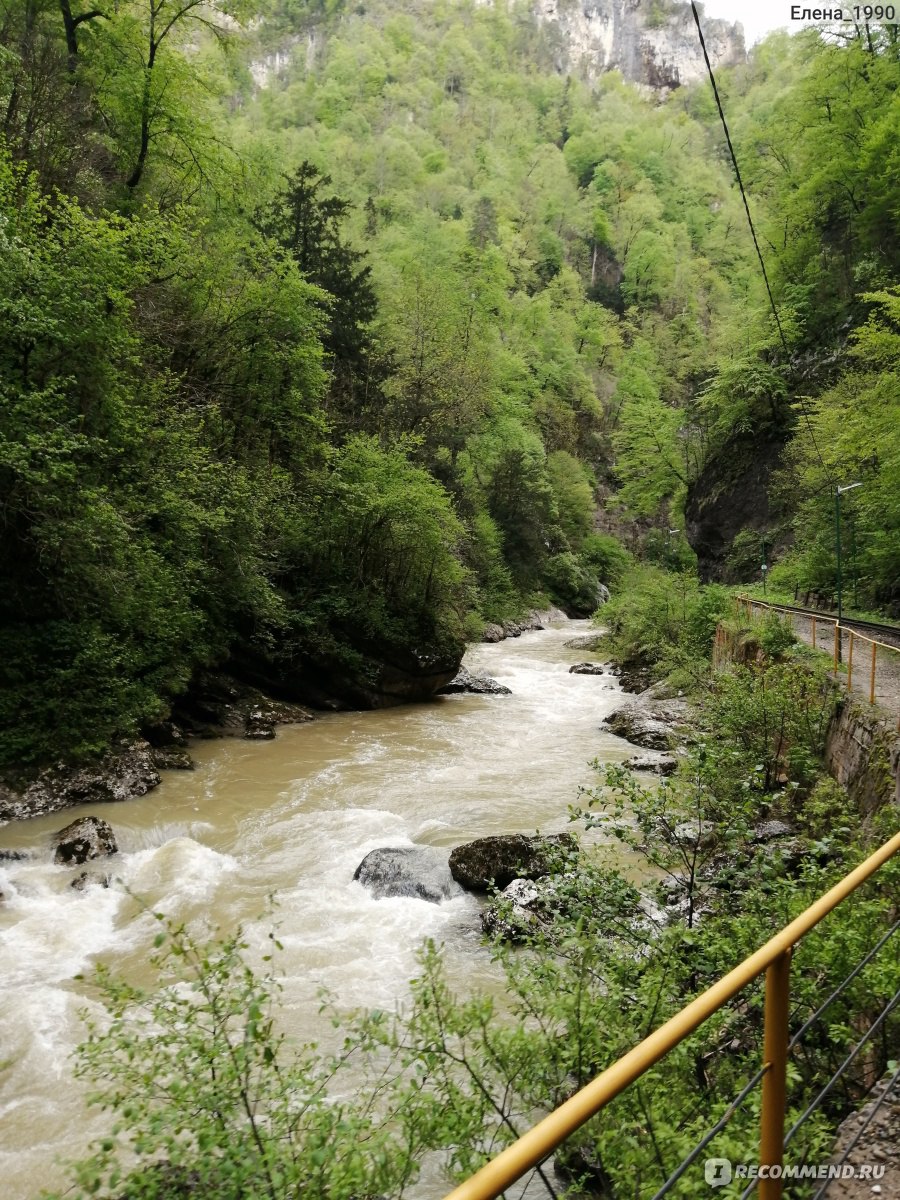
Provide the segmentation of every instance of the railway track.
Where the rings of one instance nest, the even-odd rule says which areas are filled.
[[[852,629],[883,643],[900,648],[900,627],[857,619],[844,617],[841,622],[842,629]],[[771,604],[753,597],[743,597],[753,604],[765,606],[777,611],[791,612],[806,617],[836,622],[837,613],[783,604]]]

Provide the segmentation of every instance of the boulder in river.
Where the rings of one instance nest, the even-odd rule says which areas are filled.
[[[98,886],[105,889],[109,888],[111,880],[110,875],[97,872],[84,871],[73,880],[70,885],[72,889],[81,892],[85,892],[89,886]]]
[[[564,871],[577,847],[577,843],[572,834],[540,836],[528,836],[520,834],[508,834],[481,838],[455,848],[450,854],[449,869],[454,879],[466,889],[485,892],[492,888],[503,889],[515,879],[532,880]]]
[[[564,644],[565,648],[584,650],[597,652],[601,650],[604,642],[605,634],[601,633],[595,633],[593,634],[583,635],[567,640]]]
[[[484,627],[482,633],[482,641],[488,643],[496,643],[504,640],[506,635],[502,625],[491,623],[487,623]]]
[[[461,890],[450,873],[446,852],[427,846],[377,848],[369,852],[356,869],[353,878],[374,893],[376,898],[395,897],[417,898],[436,903],[460,894]]]
[[[452,681],[440,689],[439,694],[455,694],[464,693],[497,695],[502,694],[511,694],[511,690],[487,675],[470,672],[466,667],[460,667],[459,671]]]
[[[648,749],[667,751],[673,749],[676,744],[685,740],[688,711],[687,701],[676,698],[663,698],[650,688],[633,701],[610,714],[604,723],[612,732],[634,744]]]
[[[572,665],[569,669],[569,673],[581,675],[603,675],[605,672],[604,665],[597,663],[584,662]]]
[[[113,830],[107,822],[94,816],[86,816],[77,819],[53,836],[54,854],[54,862],[66,865],[79,865],[93,859],[108,857],[117,853],[118,847]]]

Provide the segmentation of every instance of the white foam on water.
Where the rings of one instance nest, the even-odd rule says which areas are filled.
[[[622,700],[615,684],[603,676],[570,676],[567,668],[590,653],[562,647],[563,641],[591,626],[572,622],[565,627],[471,650],[465,664],[510,686],[512,696],[453,696],[401,709],[328,715],[307,726],[283,730],[274,744],[224,742],[197,747],[198,770],[168,775],[159,791],[124,808],[121,828],[111,814],[122,851],[115,859],[83,868],[115,875],[112,887],[76,893],[69,885],[75,872],[42,861],[4,862],[0,871],[0,971],[7,1003],[0,1018],[0,1039],[15,1058],[0,1096],[14,1131],[0,1152],[4,1200],[31,1200],[40,1186],[56,1186],[64,1177],[46,1170],[54,1138],[69,1153],[82,1152],[96,1118],[85,1116],[81,1089],[71,1082],[68,1054],[84,1034],[76,1013],[86,1003],[71,979],[99,958],[151,982],[147,960],[158,925],[152,911],[227,934],[242,923],[251,959],[261,966],[273,927],[285,948],[270,965],[284,980],[283,1017],[291,1037],[304,1043],[331,1036],[319,1010],[318,989],[330,990],[342,1010],[363,1007],[392,1008],[408,995],[423,938],[447,945],[449,971],[459,990],[495,981],[496,972],[480,942],[479,900],[467,894],[436,904],[413,898],[376,898],[352,878],[364,855],[377,847],[421,845],[446,848],[487,833],[565,829],[567,805],[575,801],[578,785],[593,781],[586,760],[618,744],[598,728],[603,717]],[[276,896],[275,912],[265,911],[268,894]]]

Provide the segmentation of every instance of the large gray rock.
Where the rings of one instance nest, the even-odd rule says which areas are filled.
[[[605,674],[605,669],[602,664],[585,662],[576,664],[569,668],[569,673],[581,675],[601,675]]]
[[[447,852],[424,846],[378,848],[368,853],[356,869],[353,878],[374,893],[376,898],[395,897],[417,898],[436,903],[461,894],[461,889],[450,874]]]
[[[511,690],[487,675],[470,672],[466,667],[460,667],[459,671],[452,681],[439,690],[439,694],[455,694],[464,693],[497,695],[502,694],[511,694]]]
[[[503,889],[515,879],[532,880],[563,871],[577,848],[577,842],[571,834],[536,836],[512,834],[484,837],[457,847],[450,853],[449,866],[453,878],[465,888],[476,891],[487,891],[492,888]]]
[[[80,865],[88,861],[111,856],[117,853],[118,847],[113,830],[107,822],[94,816],[85,816],[76,820],[53,836],[54,862],[65,865]]]
[[[150,745],[142,740],[121,743],[93,762],[75,768],[62,763],[45,769],[33,780],[22,782],[0,781],[0,824],[56,811],[81,804],[119,801],[143,795],[159,784],[160,778]]]
[[[567,640],[564,644],[565,647],[573,649],[580,649],[590,651],[601,651],[603,644],[606,635],[600,633],[583,635]]]
[[[609,730],[635,745],[654,750],[667,751],[686,739],[689,711],[687,702],[679,698],[663,699],[650,688],[636,699],[608,716],[604,723]]]
[[[668,754],[657,752],[649,752],[645,754],[632,756],[622,764],[625,768],[632,771],[641,771],[666,776],[674,774],[677,768],[677,759]]]

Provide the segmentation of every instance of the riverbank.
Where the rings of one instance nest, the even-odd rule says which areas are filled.
[[[102,961],[148,987],[155,981],[147,962],[157,927],[125,888],[154,909],[202,930],[244,928],[252,962],[262,970],[273,922],[285,947],[276,964],[284,989],[278,1008],[290,1039],[330,1044],[339,1037],[320,1011],[320,989],[326,988],[344,1012],[358,1007],[390,1009],[407,994],[423,938],[445,944],[454,986],[495,991],[501,986],[490,953],[481,943],[481,900],[467,894],[440,904],[405,898],[375,899],[352,876],[367,853],[380,846],[425,846],[449,855],[451,847],[494,833],[565,832],[568,804],[592,781],[591,758],[620,763],[633,751],[600,725],[604,717],[624,702],[616,677],[569,674],[587,654],[564,643],[593,631],[588,621],[558,621],[552,629],[470,647],[464,664],[510,688],[511,695],[452,695],[391,709],[317,714],[315,721],[281,727],[275,740],[213,739],[193,742],[194,771],[166,771],[155,790],[122,804],[88,804],[78,810],[111,822],[120,850],[107,866],[112,886],[76,892],[69,886],[76,871],[53,864],[48,839],[72,817],[56,812],[0,828],[0,848],[34,856],[0,866],[5,901],[0,911],[5,996],[0,1031],[9,1063],[0,1079],[4,1134],[0,1166],[7,1200],[34,1200],[36,1178],[51,1186],[64,1180],[53,1159],[77,1157],[105,1127],[102,1116],[84,1107],[85,1086],[71,1078],[70,1054],[84,1032],[80,1010],[102,1015],[91,983],[72,979]],[[267,896],[277,896],[276,916],[266,916]]]
[[[120,740],[98,757],[82,764],[59,762],[35,772],[7,772],[0,776],[0,825],[86,804],[114,803],[143,796],[160,785],[162,771],[194,769],[191,747],[201,740],[230,737],[253,741],[273,740],[278,727],[312,721],[318,713],[345,711],[353,706],[337,695],[330,695],[326,680],[312,688],[319,703],[312,707],[259,688],[227,671],[202,671],[195,678],[190,689],[172,703],[170,717],[144,731],[144,736]],[[485,626],[483,641],[493,643],[546,629],[551,623],[568,620],[562,610],[552,608],[530,611],[520,620]],[[422,694],[410,697],[410,703],[440,692],[452,679],[455,672],[445,672],[434,678],[433,687],[422,685]],[[364,709],[386,706],[374,702],[358,706]]]

